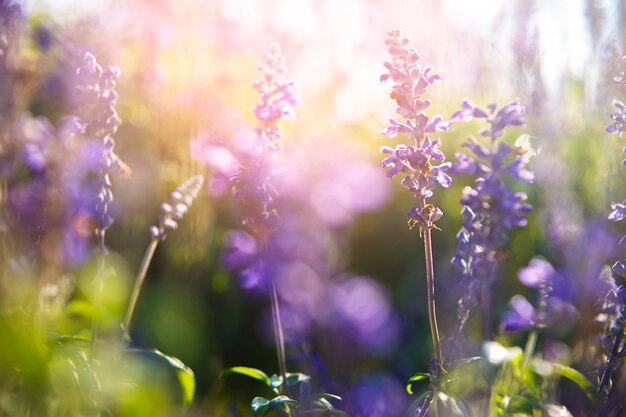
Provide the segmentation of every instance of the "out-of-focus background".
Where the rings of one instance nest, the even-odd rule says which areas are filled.
[[[405,0],[153,0],[115,1],[33,0],[22,3],[20,64],[23,77],[22,107],[55,123],[68,112],[71,75],[86,51],[92,51],[100,64],[120,67],[118,111],[123,123],[115,136],[117,154],[133,169],[131,179],[114,178],[116,220],[107,235],[109,249],[120,256],[130,277],[138,268],[161,204],[177,184],[195,173],[207,176],[204,189],[180,225],[158,248],[137,307],[132,334],[135,346],[153,347],[178,357],[195,371],[197,386],[195,409],[198,415],[243,415],[252,396],[264,394],[258,383],[239,378],[220,380],[220,371],[239,364],[277,372],[267,295],[249,288],[220,266],[225,232],[239,225],[227,187],[214,181],[202,155],[204,144],[227,147],[254,128],[257,94],[250,84],[259,77],[257,67],[269,42],[280,43],[299,101],[294,120],[283,123],[289,177],[283,180],[286,224],[291,226],[289,241],[301,255],[281,285],[287,334],[289,368],[311,374],[318,386],[344,397],[344,407],[352,416],[400,416],[410,401],[403,384],[413,373],[425,369],[432,354],[427,316],[422,246],[418,234],[405,225],[411,198],[397,182],[387,180],[379,167],[378,147],[395,142],[379,134],[396,109],[385,84],[378,81],[388,57],[384,43],[389,29],[400,29],[419,53],[422,65],[433,65],[444,80],[430,88],[431,113],[450,117],[466,96],[483,106],[495,101],[502,106],[518,96],[529,108],[527,128],[509,132],[511,142],[525,132],[537,153],[530,166],[538,174],[535,185],[510,184],[517,191],[525,191],[534,207],[528,227],[512,232],[507,263],[495,292],[496,318],[506,310],[510,296],[523,290],[515,278],[517,269],[539,254],[551,260],[574,284],[568,297],[579,306],[579,322],[561,331],[560,338],[569,343],[589,332],[593,302],[575,290],[594,280],[603,265],[617,258],[618,230],[606,221],[611,201],[621,200],[624,184],[619,142],[604,131],[617,91],[611,78],[621,71],[626,35],[626,0],[409,1]],[[453,328],[461,288],[451,262],[461,221],[459,198],[469,179],[460,179],[434,197],[445,213],[434,238],[439,310],[443,334]],[[482,126],[467,123],[442,133],[443,150],[451,161],[466,137]],[[469,330],[480,338],[480,326],[470,321]],[[516,336],[501,335],[503,341],[516,342]]]

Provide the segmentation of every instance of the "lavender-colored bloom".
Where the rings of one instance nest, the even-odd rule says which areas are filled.
[[[626,128],[626,105],[619,100],[614,100],[613,104],[617,111],[611,114],[610,117],[613,123],[606,128],[607,133],[617,134],[621,138]]]
[[[563,326],[573,321],[577,316],[577,311],[573,305],[563,299],[553,291],[554,283],[559,280],[560,276],[553,266],[546,260],[540,257],[535,257],[530,262],[528,266],[520,269],[518,273],[518,278],[522,284],[538,290],[538,300],[536,309],[525,297],[516,294],[509,302],[511,310],[505,313],[502,319],[500,327],[504,332],[512,332],[528,330],[541,327]]]
[[[457,250],[452,262],[461,272],[461,280],[466,289],[465,294],[459,302],[457,333],[458,337],[469,315],[469,311],[479,300],[483,305],[483,312],[489,314],[491,280],[495,279],[495,274],[500,257],[500,249],[508,240],[507,232],[514,227],[523,227],[528,223],[524,215],[533,208],[525,202],[527,198],[523,192],[514,193],[508,189],[505,178],[509,177],[530,183],[534,181],[534,175],[525,167],[528,161],[525,150],[520,147],[510,145],[499,140],[504,135],[504,129],[510,126],[525,126],[526,108],[516,99],[500,109],[493,103],[484,110],[467,98],[461,105],[461,109],[453,114],[451,121],[483,119],[489,124],[489,128],[480,130],[481,136],[489,138],[488,145],[470,136],[464,145],[472,154],[456,153],[457,160],[449,171],[454,175],[466,174],[476,176],[475,185],[464,188],[462,198],[464,222],[463,227],[457,235]],[[484,317],[487,337],[491,334],[489,327],[490,317]],[[478,288],[483,289],[478,297]]]
[[[178,228],[178,222],[189,209],[196,197],[203,183],[203,176],[195,176],[190,178],[177,187],[172,193],[169,200],[161,205],[161,212],[159,216],[159,221],[157,225],[150,228],[150,231],[153,238],[163,240],[166,238],[166,229],[174,230]]]
[[[279,145],[281,134],[277,121],[281,119],[291,119],[295,117],[293,108],[297,103],[297,99],[293,91],[294,81],[290,80],[286,81],[283,79],[286,72],[284,61],[284,57],[278,44],[271,44],[265,54],[265,62],[258,67],[262,75],[261,79],[253,83],[253,87],[259,92],[259,99],[257,104],[254,109],[255,114],[260,123],[256,130],[260,140],[266,140],[273,145]]]
[[[377,417],[381,416],[392,417],[398,417],[404,414],[407,404],[407,398],[403,384],[399,381],[394,376],[381,373],[373,373],[360,380],[343,399],[346,404],[346,411],[353,415],[357,415],[365,417]]]
[[[238,208],[243,219],[243,224],[252,230],[257,239],[266,240],[269,233],[278,226],[278,216],[273,204],[278,194],[272,180],[280,170],[276,165],[274,151],[282,146],[280,142],[281,134],[277,121],[281,119],[292,118],[294,113],[291,107],[297,103],[292,90],[294,82],[284,80],[285,69],[284,60],[280,48],[277,44],[271,44],[265,56],[265,63],[259,66],[261,74],[261,79],[252,85],[260,94],[258,102],[254,109],[259,124],[255,130],[255,145],[248,155],[244,155],[239,165],[230,179],[233,186],[233,194],[238,203]]]
[[[381,132],[392,139],[400,133],[408,137],[413,143],[409,145],[400,144],[393,148],[387,146],[381,147],[381,152],[388,155],[381,163],[381,168],[387,170],[388,177],[393,177],[401,172],[405,175],[402,183],[418,201],[418,205],[408,212],[410,227],[418,226],[420,232],[435,227],[435,223],[442,215],[441,210],[425,201],[433,194],[432,190],[438,185],[448,188],[452,182],[446,171],[451,167],[440,150],[441,143],[439,139],[432,139],[427,135],[447,130],[450,122],[445,122],[438,114],[431,119],[423,112],[432,104],[429,100],[422,98],[430,85],[442,79],[439,75],[433,74],[431,67],[421,68],[417,63],[419,57],[415,50],[407,47],[409,40],[400,36],[400,31],[390,31],[386,44],[391,55],[391,62],[384,63],[387,72],[380,77],[381,81],[391,80],[395,83],[392,87],[391,96],[398,106],[396,111],[403,121],[389,120],[390,126]],[[433,165],[438,161],[440,165]]]
[[[626,112],[626,106],[620,100],[615,100],[614,104],[618,111],[618,112],[612,114],[611,119],[615,122],[606,129],[609,133],[617,134],[620,138],[626,128],[625,120]],[[611,203],[611,211],[608,216],[608,219],[612,221],[620,221],[626,218],[626,200],[621,203]],[[617,261],[613,266],[613,270],[617,275],[626,276],[626,260]],[[614,81],[621,86],[626,86],[626,81],[624,81],[624,73],[621,73],[620,75],[614,78]],[[621,247],[626,247],[626,235],[620,240]],[[626,159],[622,162],[626,165]],[[626,57],[622,58],[626,61]]]
[[[553,277],[556,273],[555,269],[549,262],[542,258],[538,257],[534,257],[530,262],[528,266],[521,269],[518,273],[519,280],[525,285],[532,288],[538,288],[543,285],[548,284],[552,281]]]
[[[122,122],[115,109],[118,96],[115,90],[116,80],[120,74],[120,70],[115,67],[102,68],[97,62],[93,54],[87,52],[84,57],[83,65],[76,70],[77,79],[76,92],[75,115],[80,122],[76,125],[87,141],[94,140],[100,142],[101,147],[96,156],[100,165],[96,168],[97,177],[92,185],[95,196],[94,207],[97,220],[96,233],[100,243],[100,251],[104,250],[104,235],[114,220],[109,211],[109,206],[113,200],[113,193],[109,175],[111,170],[116,167],[124,176],[128,176],[131,172],[114,151],[115,143],[113,136]]]

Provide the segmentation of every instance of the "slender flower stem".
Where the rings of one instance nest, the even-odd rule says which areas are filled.
[[[624,339],[624,330],[622,329],[615,336],[615,340],[613,346],[607,365],[604,370],[602,376],[600,385],[598,390],[604,401],[608,400],[608,387],[613,372],[616,364],[619,363],[619,355],[623,339]]]
[[[481,299],[481,305],[483,322],[485,339],[487,341],[493,340],[492,322],[491,311],[491,284],[490,279],[484,279],[480,281]]]
[[[105,237],[105,230],[101,228],[100,223],[96,231],[98,239],[98,266],[94,285],[95,287],[95,295],[94,299],[95,315],[92,319],[92,327],[89,358],[91,362],[95,355],[97,339],[99,331],[99,327],[98,323],[100,312],[100,305],[103,282],[104,278],[103,278],[105,266],[105,256],[106,252]]]
[[[123,326],[124,332],[129,333],[130,326],[135,307],[144,281],[147,273],[147,271],[153,257],[155,251],[160,239],[157,237],[153,237],[148,247],[147,248],[136,279],[127,311]]]
[[[274,329],[275,339],[277,350],[278,363],[279,367],[279,371],[283,379],[283,384],[284,392],[287,396],[287,373],[286,360],[284,336],[280,315],[280,311],[276,287],[275,283],[272,279],[272,284],[270,291],[271,305]]]
[[[436,315],[435,294],[435,281],[433,265],[432,243],[431,236],[431,231],[428,227],[423,233],[424,241],[427,282],[427,296],[429,320],[435,356],[438,366],[443,366],[443,354],[439,334]]]
[[[538,338],[538,334],[537,330],[533,330],[529,335],[526,344],[524,352],[524,366],[528,365],[534,353]]]

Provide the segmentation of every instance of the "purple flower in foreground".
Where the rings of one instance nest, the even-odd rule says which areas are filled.
[[[407,47],[409,40],[400,36],[400,31],[390,31],[386,44],[391,55],[391,62],[383,63],[388,72],[380,77],[381,81],[394,81],[390,96],[397,103],[396,113],[403,118],[401,122],[390,118],[390,126],[381,132],[392,139],[400,133],[412,140],[410,145],[400,144],[393,148],[387,146],[381,147],[381,152],[388,155],[381,163],[381,168],[387,170],[388,177],[393,177],[401,172],[406,175],[401,183],[407,188],[418,201],[418,205],[408,212],[410,227],[418,226],[420,232],[435,227],[435,223],[442,215],[441,210],[425,201],[433,194],[432,190],[438,185],[448,188],[452,182],[446,171],[451,167],[440,150],[441,143],[439,139],[432,139],[427,135],[446,130],[450,123],[444,121],[438,114],[431,119],[424,112],[432,103],[423,97],[430,85],[442,79],[439,75],[432,73],[432,67],[421,68],[417,63],[419,56],[415,50]],[[440,161],[439,165],[433,164]]]

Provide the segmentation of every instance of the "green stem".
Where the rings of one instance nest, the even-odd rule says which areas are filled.
[[[283,386],[285,395],[289,395],[287,387],[287,373],[286,360],[284,336],[280,315],[280,311],[276,287],[275,283],[272,279],[272,284],[270,291],[271,305],[274,329],[275,339],[277,350],[277,354],[279,369],[279,371],[283,379]]]
[[[94,284],[95,288],[94,305],[94,316],[92,319],[92,327],[89,360],[92,361],[95,355],[97,338],[98,338],[99,328],[98,322],[100,318],[100,304],[103,282],[103,278],[105,266],[105,256],[106,252],[105,237],[105,232],[99,223],[96,233],[98,238],[98,266],[96,274],[96,279]]]
[[[527,340],[524,352],[524,366],[527,366],[529,364],[532,357],[533,356],[537,341],[538,336],[538,332],[534,329],[530,334]]]
[[[431,232],[430,228],[427,228],[424,232],[424,242],[426,267],[427,289],[427,293],[428,311],[431,334],[435,356],[437,362],[437,366],[443,366],[443,353],[439,335],[436,313],[435,296],[435,281],[433,263]]]
[[[144,281],[150,264],[159,241],[159,237],[153,237],[147,248],[136,279],[129,304],[123,326],[125,333],[128,335],[135,307]]]

